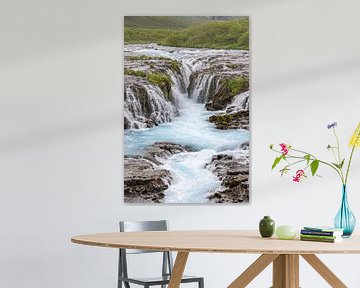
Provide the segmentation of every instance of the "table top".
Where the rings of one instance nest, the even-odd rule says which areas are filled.
[[[257,230],[190,230],[186,231],[126,232],[107,233],[103,233],[75,236],[70,240],[75,243],[93,246],[119,248],[149,250],[172,251],[197,252],[232,253],[265,254],[327,254],[360,253],[360,235],[354,235],[350,238],[345,239],[341,242],[335,243],[328,243],[301,241],[297,238],[290,240],[282,240],[275,238],[262,238]]]

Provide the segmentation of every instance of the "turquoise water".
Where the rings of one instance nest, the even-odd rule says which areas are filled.
[[[171,122],[165,123],[153,128],[137,130],[129,130],[125,132],[125,154],[130,155],[140,155],[146,147],[156,142],[166,141],[184,145],[190,145],[194,150],[211,149],[217,152],[225,150],[235,150],[243,143],[249,140],[249,132],[242,130],[223,130],[215,129],[213,124],[207,121],[209,117],[213,112],[204,110],[204,104],[197,103],[192,99],[188,98],[184,95],[179,112],[180,115]]]
[[[153,143],[165,141],[190,146],[196,151],[176,154],[169,158],[163,161],[164,168],[170,170],[174,178],[173,183],[165,193],[164,203],[201,203],[208,202],[206,197],[212,192],[220,187],[220,182],[216,176],[204,167],[206,163],[210,162],[213,155],[223,152],[237,151],[242,143],[249,141],[249,135],[248,131],[242,130],[223,130],[215,129],[213,124],[208,121],[209,116],[215,112],[206,111],[203,104],[196,103],[195,100],[187,98],[187,95],[183,95],[180,103],[179,114],[172,122],[162,124],[156,127],[140,130],[129,130],[125,132],[125,155],[141,155],[145,148]]]

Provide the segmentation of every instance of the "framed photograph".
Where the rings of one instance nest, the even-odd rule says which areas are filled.
[[[249,203],[249,153],[250,125],[249,121],[250,103],[249,81],[250,77],[249,20],[248,16],[125,16],[124,21],[124,186],[124,203]]]

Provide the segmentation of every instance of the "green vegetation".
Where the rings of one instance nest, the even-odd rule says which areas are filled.
[[[239,76],[231,79],[227,79],[223,81],[226,83],[224,83],[227,89],[232,97],[240,93],[247,91],[249,88],[249,79],[244,77]]]
[[[162,45],[180,47],[206,48],[219,49],[240,49],[249,50],[249,21],[248,17],[236,18],[232,20],[212,20],[207,17],[125,17],[125,23],[124,38],[126,44],[134,44],[155,43]]]
[[[239,66],[239,64],[227,64],[226,66],[231,69],[237,69]]]
[[[148,73],[147,76],[147,80],[152,83],[158,86],[164,92],[165,96],[169,97],[171,92],[171,88],[172,82],[171,77],[166,74],[159,72],[155,72],[153,73]]]
[[[227,21],[222,21],[200,24],[183,30],[174,32],[173,34],[160,42],[161,45],[180,47],[208,48],[215,49],[240,49],[249,50],[249,23],[247,18],[244,19]]]
[[[211,122],[215,124],[217,129],[236,129],[240,128],[244,129],[248,129],[249,117],[249,111],[247,110],[241,110],[243,111],[238,111],[233,113],[227,114],[229,113],[213,115],[209,117],[209,122]]]
[[[170,68],[174,71],[179,74],[181,73],[180,65],[178,61],[176,60],[171,60],[170,63]]]
[[[241,113],[237,112],[230,114],[224,113],[226,114],[214,115],[210,116],[209,118],[209,122],[215,123],[216,127],[222,129],[228,129],[237,128],[237,124],[242,120],[242,116]]]
[[[235,113],[231,114],[226,114],[214,115],[210,116],[209,121],[212,122],[218,122],[222,124],[227,124],[232,121],[237,120],[239,119],[239,115],[238,113]]]
[[[157,28],[166,29],[173,29],[186,28],[190,26],[198,24],[206,21],[210,21],[209,17],[185,16],[124,16],[124,27],[141,28],[146,28],[159,29]]]
[[[124,32],[124,38],[125,44],[137,44],[158,43],[166,38],[166,37],[170,36],[173,32],[172,30],[164,29],[160,29],[138,28],[129,28],[125,27]]]
[[[169,97],[171,92],[172,81],[170,77],[167,74],[159,72],[147,73],[143,71],[139,70],[135,70],[127,68],[125,68],[124,71],[124,75],[130,75],[140,77],[146,77],[147,80],[151,83],[158,86],[163,92],[165,96]]]
[[[145,77],[148,75],[143,71],[139,70],[135,70],[127,68],[125,68],[124,71],[124,75],[131,75],[141,77]]]
[[[165,60],[164,64],[167,64],[168,67],[175,72],[180,74],[181,70],[179,61],[164,57],[159,56],[159,57],[148,56],[144,55],[141,55],[137,56],[128,56],[128,59],[133,61],[146,60]],[[128,69],[130,68],[125,68],[124,73],[126,75],[133,75],[135,76],[146,77],[146,73],[143,71]],[[155,68],[155,65],[149,61],[144,61],[144,64],[149,65],[150,68],[153,69]]]
[[[171,92],[172,81],[170,77],[167,74],[159,72],[147,73],[143,71],[139,70],[135,70],[127,68],[125,68],[124,71],[124,75],[129,75],[146,78],[149,82],[155,85],[156,85],[162,90],[166,97],[169,97]]]

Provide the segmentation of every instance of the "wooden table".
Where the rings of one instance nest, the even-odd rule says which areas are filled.
[[[273,238],[261,238],[256,230],[218,230],[214,231],[177,231],[155,232],[128,232],[106,233],[76,236],[71,239],[73,243],[102,247],[170,251],[178,251],[168,288],[178,288],[184,271],[188,256],[190,252],[231,253],[263,254],[253,263],[236,279],[227,288],[240,288],[245,287],[271,263],[273,263],[273,288],[299,288],[299,256],[303,257],[332,287],[340,288],[347,287],[315,254],[331,254],[360,253],[360,237],[356,235],[339,243],[325,243],[300,241],[296,239],[292,240],[281,240]]]

